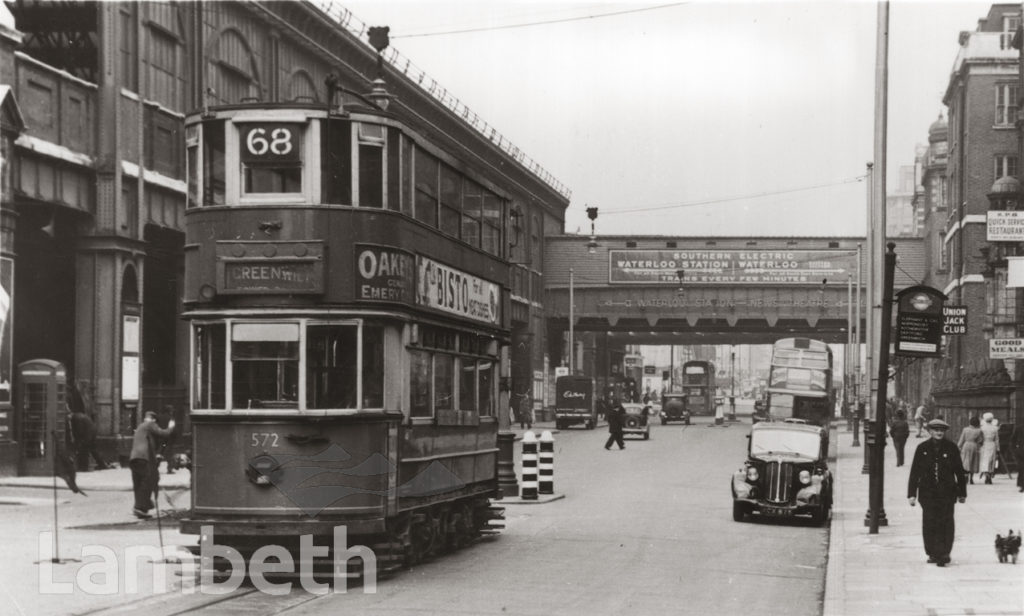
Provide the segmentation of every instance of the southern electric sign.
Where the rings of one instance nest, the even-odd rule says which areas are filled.
[[[847,284],[847,274],[856,270],[856,253],[847,251],[794,250],[609,250],[609,284],[732,284],[799,285]]]

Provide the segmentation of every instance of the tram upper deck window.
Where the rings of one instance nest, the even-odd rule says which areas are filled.
[[[385,139],[384,127],[380,125],[360,123],[358,133],[359,143],[358,147],[359,165],[359,196],[358,205],[366,207],[384,208],[384,181]]]
[[[203,121],[203,170],[202,174],[203,184],[203,205],[224,205],[226,201],[226,173],[225,122],[220,120]]]
[[[290,194],[301,193],[303,189],[302,124],[293,123],[254,122],[241,124],[239,128],[240,142],[240,161],[242,165],[242,177],[243,195],[264,194]]]
[[[233,408],[298,408],[299,358],[299,323],[237,323],[232,328],[231,347]]]

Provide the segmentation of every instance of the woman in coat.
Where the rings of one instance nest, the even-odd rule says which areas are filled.
[[[995,472],[997,455],[999,451],[998,434],[998,428],[994,421],[994,415],[990,412],[986,412],[982,418],[981,430],[983,439],[980,451],[980,459],[979,463],[981,475],[985,477],[985,484],[992,484],[992,478]]]
[[[980,420],[976,417],[971,417],[969,421],[969,426],[965,427],[961,433],[957,445],[960,450],[963,466],[969,477],[969,483],[974,484],[973,475],[979,472],[980,448],[983,441],[983,437],[980,425]]]

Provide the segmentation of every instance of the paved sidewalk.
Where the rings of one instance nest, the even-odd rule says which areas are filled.
[[[92,491],[132,491],[131,471],[127,468],[112,468],[105,470],[98,470],[76,473],[76,482],[78,487],[88,494]],[[39,476],[37,477],[0,477],[0,487],[45,488],[52,490],[54,483],[54,476]],[[190,488],[191,473],[187,470],[179,470],[172,474],[166,474],[165,465],[161,465],[160,480],[160,489],[185,489]],[[60,493],[71,493],[63,480],[58,478],[56,482]],[[4,498],[1,491],[0,498]]]
[[[993,485],[969,484],[966,503],[955,505],[956,532],[951,564],[943,569],[926,562],[921,533],[921,507],[910,507],[905,496],[912,452],[923,439],[911,437],[906,444],[906,465],[897,468],[891,440],[885,446],[884,490],[883,507],[888,523],[872,535],[864,522],[868,506],[868,475],[862,473],[864,459],[863,434],[861,447],[852,447],[853,436],[841,421],[832,433],[837,446],[835,505],[833,511],[824,608],[824,616],[943,616],[952,615],[1019,616],[1024,613],[1024,557],[1016,565],[999,563],[994,550],[995,534],[1005,535],[1011,527],[1017,534],[1024,525],[1024,496],[1006,475],[997,475]]]

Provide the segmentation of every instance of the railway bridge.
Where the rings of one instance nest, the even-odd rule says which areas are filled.
[[[580,346],[616,351],[633,344],[660,345],[769,344],[783,337],[808,336],[832,343],[846,343],[850,314],[856,315],[857,283],[860,279],[860,322],[866,319],[867,258],[858,247],[867,245],[864,237],[753,237],[587,236],[567,235],[546,238],[544,268],[546,314],[552,358],[568,357],[564,342],[571,322],[579,358],[585,351]],[[924,240],[920,238],[895,238],[897,263],[894,285],[896,290],[919,283],[924,277]]]

